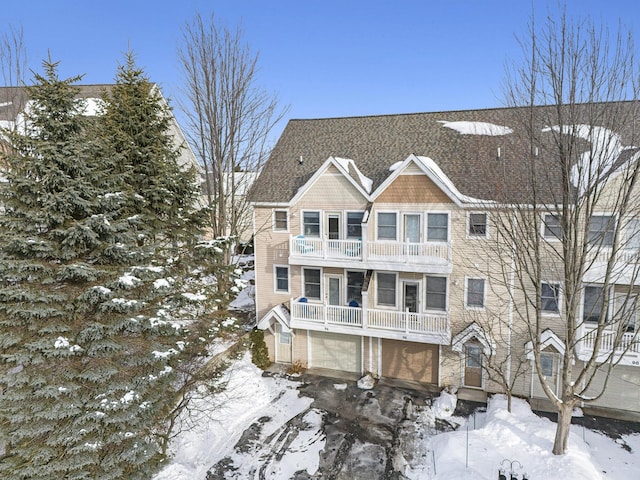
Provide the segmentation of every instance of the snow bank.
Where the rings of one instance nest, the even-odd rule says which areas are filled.
[[[513,468],[520,475],[526,471],[530,479],[560,478],[567,480],[631,478],[631,471],[637,474],[640,458],[615,445],[611,440],[598,439],[598,449],[590,445],[593,438],[598,438],[598,434],[573,425],[569,440],[569,450],[566,455],[556,456],[551,453],[555,432],[555,423],[535,415],[525,401],[513,398],[512,413],[506,411],[506,397],[496,394],[489,403],[484,426],[475,430],[469,424],[468,439],[468,467],[465,466],[467,453],[467,430],[465,425],[457,431],[438,435],[432,439],[436,462],[437,479],[455,478],[461,480],[495,479],[504,459],[516,460],[522,464],[523,469]],[[592,455],[598,452],[598,459],[609,459],[606,469]],[[588,444],[583,440],[584,434]]]

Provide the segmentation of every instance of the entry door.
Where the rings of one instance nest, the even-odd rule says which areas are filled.
[[[404,236],[403,240],[410,243],[415,244],[420,243],[420,215],[416,214],[404,214],[403,220],[404,226]],[[409,245],[407,254],[412,255],[419,255],[419,245]]]
[[[420,243],[420,214],[404,214],[404,236],[403,240],[413,243]]]
[[[338,306],[343,304],[342,299],[342,289],[341,285],[342,281],[342,276],[328,275],[324,278],[326,278],[326,288],[327,296],[326,300],[328,305],[334,305]]]
[[[327,216],[327,234],[329,240],[339,240],[341,237],[341,215],[338,213],[328,213]]]
[[[465,386],[481,388],[482,386],[482,350],[480,345],[473,343],[465,344],[465,359],[464,382]]]
[[[292,333],[283,331],[282,326],[276,322],[276,362],[281,363],[292,363]]]
[[[403,282],[403,312],[418,313],[418,284],[414,282]]]

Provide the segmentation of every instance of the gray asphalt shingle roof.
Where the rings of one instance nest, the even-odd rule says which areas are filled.
[[[250,194],[252,201],[268,203],[288,202],[300,188],[330,156],[353,159],[362,173],[373,180],[373,189],[377,188],[390,173],[389,167],[413,154],[432,158],[452,181],[462,194],[479,199],[518,201],[526,192],[530,174],[526,161],[532,150],[526,131],[534,131],[537,137],[535,144],[543,146],[551,140],[552,133],[542,133],[543,127],[554,124],[555,113],[553,107],[538,107],[532,110],[537,118],[534,129],[526,127],[532,109],[518,108],[499,108],[493,109],[301,120],[292,120],[288,123]],[[462,134],[455,130],[444,126],[442,122],[485,122],[511,128],[513,133],[499,136]],[[612,106],[635,119],[636,101],[599,105]],[[577,124],[580,117],[596,118],[587,105],[578,108],[569,117]],[[623,134],[623,145],[631,145],[633,134],[632,128],[625,126]],[[600,115],[603,125],[609,127],[614,122],[605,115]]]

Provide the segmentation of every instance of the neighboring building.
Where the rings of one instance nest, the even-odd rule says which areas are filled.
[[[24,123],[24,111],[29,108],[30,102],[27,89],[20,87],[0,87],[0,128],[20,128]],[[96,85],[78,85],[78,98],[83,99],[85,109],[83,114],[89,116],[95,116],[99,111],[102,101],[102,94],[111,88],[112,84],[98,84]],[[170,133],[175,137],[175,145],[180,148],[180,156],[178,160],[181,165],[194,166],[200,174],[202,169],[189,145],[183,132],[172,113],[170,124]]]
[[[456,386],[469,393],[496,392],[501,388],[486,378],[481,367],[482,354],[504,343],[489,340],[497,333],[481,331],[488,315],[509,315],[509,285],[490,282],[499,260],[485,247],[495,236],[492,225],[492,210],[497,202],[518,202],[528,198],[527,164],[518,160],[525,155],[515,133],[522,120],[522,111],[515,108],[289,121],[250,195],[254,210],[254,241],[256,257],[256,300],[258,327],[263,329],[272,360],[281,363],[301,362],[305,366],[415,381],[441,386]],[[640,349],[636,343],[635,326],[631,324],[625,341],[634,343],[611,379],[607,394],[594,405],[640,412]],[[542,289],[549,320],[542,365],[548,378],[556,378],[562,351],[562,334],[556,284],[551,277]],[[532,361],[513,392],[519,396],[544,398]],[[508,338],[510,353],[515,358],[531,358],[525,337]],[[597,276],[583,279],[588,284],[583,302],[591,308],[598,302]],[[593,347],[586,329],[577,353]],[[549,218],[543,235],[553,235],[553,218]],[[626,150],[627,160],[637,160],[637,150]]]

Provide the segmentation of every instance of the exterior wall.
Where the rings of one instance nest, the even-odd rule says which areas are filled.
[[[407,203],[411,204],[452,203],[451,199],[434,184],[427,176],[420,172],[420,174],[412,175],[400,175],[376,198],[375,203]]]

